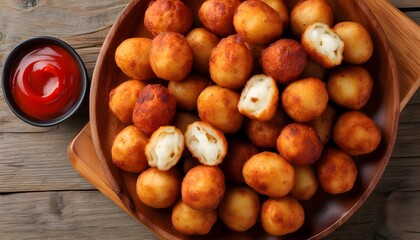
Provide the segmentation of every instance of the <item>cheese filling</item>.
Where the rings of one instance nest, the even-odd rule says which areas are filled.
[[[328,25],[320,23],[317,23],[309,32],[311,41],[316,45],[316,49],[323,55],[327,56],[331,60],[337,58],[338,53],[343,51],[344,44],[340,37],[334,31],[329,29]]]

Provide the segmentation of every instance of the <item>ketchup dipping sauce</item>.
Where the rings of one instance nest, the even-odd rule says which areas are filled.
[[[13,98],[17,106],[26,114],[38,120],[48,120],[60,116],[69,110],[79,97],[81,88],[81,78],[77,64],[70,54],[64,49],[60,47],[52,45],[41,45],[28,52],[16,63],[13,75],[11,89]]]
[[[3,77],[9,76],[8,85],[13,104],[9,101],[9,105],[18,117],[31,124],[40,126],[53,125],[62,121],[74,112],[83,99],[86,88],[87,77],[86,70],[79,57],[72,48],[60,40],[50,37],[46,37],[49,41],[38,41],[31,44],[27,44],[24,50],[19,51],[19,55],[15,54],[15,57],[8,74],[4,73],[7,70],[3,69]],[[4,92],[7,84],[3,84]],[[38,124],[38,122],[43,122],[47,124]],[[55,41],[61,41],[57,45]],[[2,83],[6,83],[5,78]]]

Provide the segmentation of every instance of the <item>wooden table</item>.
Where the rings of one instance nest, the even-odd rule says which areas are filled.
[[[32,127],[17,119],[8,108],[0,92],[0,239],[122,239],[156,239],[155,235],[146,228],[130,217],[83,178],[79,176],[70,163],[67,154],[67,146],[88,121],[88,100],[77,115],[59,126],[47,128]],[[400,120],[398,135],[393,155],[385,172],[377,187],[363,206],[350,220],[332,234],[326,239],[420,239],[420,92],[417,92],[403,111]],[[107,0],[95,1],[73,0],[64,1],[22,0],[0,0],[0,59],[1,67],[7,54],[14,45],[27,38],[39,35],[49,35],[61,38],[74,47],[81,56],[87,67],[91,76],[101,46],[112,24],[130,0]],[[390,1],[416,22],[420,23],[420,0],[394,0]]]

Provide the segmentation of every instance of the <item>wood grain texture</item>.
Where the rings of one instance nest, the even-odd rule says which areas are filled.
[[[420,11],[408,11],[404,12],[404,13],[418,25],[420,24]]]
[[[95,191],[54,191],[52,192],[44,192],[22,193],[0,195],[0,211],[3,215],[0,219],[0,225],[2,229],[0,232],[0,239],[108,239],[155,239],[154,235],[143,226],[129,216],[99,192]]]
[[[396,60],[399,69],[400,95],[401,102],[400,109],[402,110],[420,86],[420,26],[403,14],[387,1],[364,1],[371,9],[376,17],[381,23],[382,28],[387,36]]]
[[[66,150],[66,146],[87,121],[85,117],[71,119],[65,123],[54,128],[50,128],[48,132],[39,132],[21,133],[2,131],[0,134],[0,142],[1,146],[0,157],[0,167],[1,171],[0,178],[0,191],[3,193],[14,192],[37,191],[46,191],[66,189],[93,189],[91,185],[79,177],[69,162]],[[18,126],[22,124],[19,120],[15,120]],[[9,125],[14,125],[10,122]]]
[[[0,58],[2,63],[9,49],[18,43],[28,38],[35,36],[48,35],[61,38],[75,48],[82,58],[91,75],[99,51],[104,39],[119,13],[120,13],[130,0],[100,1],[82,1],[78,0],[62,1],[52,1],[24,0],[18,1],[6,0],[0,2]]]
[[[153,233],[133,219],[75,172],[68,159],[66,151],[67,145],[89,120],[87,103],[78,115],[57,127],[49,128],[36,128],[23,123],[14,116],[5,103],[0,92],[0,239],[158,239]],[[325,239],[420,239],[420,178],[420,115],[420,94],[418,90],[402,112],[396,144],[392,157],[387,168],[376,189],[351,219]],[[32,36],[49,35],[59,37],[70,43],[82,57],[91,76],[99,52],[106,35],[120,12],[131,0],[107,0],[95,1],[73,0],[64,1],[24,0],[1,0],[0,5],[0,67],[11,48],[19,42]],[[407,15],[417,23],[420,18],[420,4],[418,0],[391,0],[396,7],[411,8]]]
[[[389,0],[390,3],[396,7],[401,9],[404,10],[404,8],[417,8],[419,4],[418,0]]]

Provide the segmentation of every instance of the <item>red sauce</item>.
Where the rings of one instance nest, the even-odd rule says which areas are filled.
[[[77,63],[71,55],[64,49],[58,46],[52,45],[41,45],[35,47],[22,56],[15,65],[12,78],[12,95],[18,107],[26,114],[36,119],[43,120],[51,119],[60,116],[70,109],[79,97],[81,88],[81,75],[79,71]]]

